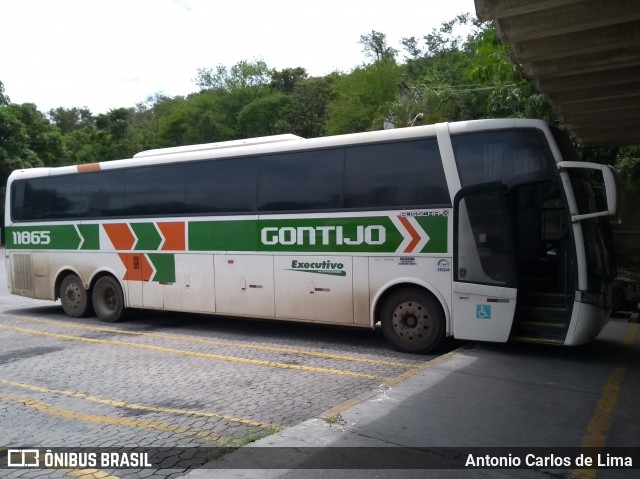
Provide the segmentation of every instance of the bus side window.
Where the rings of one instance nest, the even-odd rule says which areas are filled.
[[[344,148],[336,148],[327,150],[303,151],[295,153],[284,153],[262,156],[260,160],[258,193],[259,211],[291,211],[308,210],[339,209],[343,207],[342,187],[344,156]]]
[[[351,146],[346,149],[344,186],[345,192],[345,208],[379,208],[421,206],[450,206],[451,202],[436,139],[421,139],[417,140]]]
[[[258,160],[254,157],[247,158],[238,158],[200,161],[186,164],[186,198],[185,213],[190,214],[248,213],[257,210],[257,182]]]
[[[122,215],[123,211],[124,182],[125,176],[125,170],[108,170],[92,173],[84,173],[81,177],[87,203],[87,216],[94,218],[104,218]]]

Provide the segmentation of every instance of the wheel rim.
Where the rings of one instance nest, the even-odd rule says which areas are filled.
[[[102,308],[111,312],[115,311],[117,307],[117,296],[115,290],[112,288],[107,286],[103,288],[101,296],[102,302],[101,300],[101,304]]]
[[[82,293],[77,283],[72,282],[67,285],[64,291],[64,297],[65,303],[69,309],[76,310],[81,307],[82,299]]]
[[[406,301],[397,305],[393,312],[392,321],[392,325],[395,333],[400,341],[410,344],[416,343],[424,340],[429,327],[429,315],[426,307],[422,304],[416,301]]]
[[[107,307],[110,311],[114,311],[116,309],[117,301],[115,292],[113,289],[109,288],[105,293],[105,303]]]

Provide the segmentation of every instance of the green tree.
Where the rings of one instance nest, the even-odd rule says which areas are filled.
[[[470,46],[484,26],[469,14],[460,15],[436,28],[422,38],[410,37],[401,40],[405,53],[405,71],[399,82],[394,100],[388,105],[387,119],[397,127],[473,118],[484,117],[484,106],[466,77],[472,63],[472,50]]]
[[[26,168],[36,166],[57,166],[65,164],[67,159],[63,148],[62,137],[58,129],[48,121],[44,114],[38,111],[35,105],[30,103],[20,104],[9,104],[0,108],[0,162],[4,172],[19,168]],[[6,176],[1,179],[6,181]]]
[[[330,135],[381,129],[387,113],[388,106],[395,98],[398,88],[398,82],[404,71],[404,67],[395,63],[395,61],[379,61],[372,64],[357,68],[350,73],[336,78],[334,82],[334,95],[328,106],[328,115],[326,129],[326,133]]]
[[[389,122],[396,128],[413,126],[418,121],[422,122],[424,114],[420,99],[421,93],[419,88],[407,86],[407,80],[404,74],[398,87],[398,93],[395,100],[390,104],[385,121]]]
[[[161,129],[171,114],[174,109],[178,109],[186,100],[184,97],[178,96],[171,98],[161,93],[157,93],[150,96],[143,102],[137,104],[135,110],[132,123],[133,134],[141,150],[177,146],[161,136]]]
[[[74,108],[68,109],[61,107],[49,110],[48,115],[50,120],[60,131],[64,135],[81,128],[93,127],[95,124],[95,119],[88,108]]]
[[[271,78],[270,85],[272,89],[285,93],[291,93],[295,90],[296,86],[305,81],[309,77],[305,69],[300,67],[295,68],[287,68],[279,71],[274,69],[271,73]]]
[[[245,60],[241,60],[229,68],[223,65],[217,65],[215,69],[207,68],[202,68],[197,70],[197,76],[195,80],[196,85],[202,90],[231,90],[237,88],[257,88],[270,82],[271,78],[271,71],[263,60],[258,59],[253,61]]]
[[[359,42],[362,46],[364,55],[374,61],[372,62],[388,62],[390,61],[395,62],[395,58],[398,51],[387,45],[386,34],[373,30],[369,34],[361,35]]]
[[[70,164],[77,164],[94,163],[118,159],[119,156],[114,149],[112,139],[109,134],[94,127],[87,127],[74,130],[63,136],[64,145],[67,152]]]
[[[256,98],[256,99],[242,108],[238,114],[238,126],[240,135],[244,137],[249,137],[270,135],[289,132],[292,128],[285,119],[285,114],[292,100],[289,96],[279,92],[275,92],[270,94]]]
[[[5,95],[4,86],[3,84],[0,80],[0,107],[4,106],[9,105],[10,101],[9,97]]]
[[[286,116],[287,122],[290,126],[290,132],[301,136],[307,138],[317,137],[322,136],[325,132],[328,113],[328,106],[334,95],[333,84],[338,74],[333,74],[319,78],[309,78],[303,81],[297,82],[291,94],[291,99]]]
[[[246,112],[241,115],[243,109],[260,98],[269,94],[276,85],[287,88],[299,78],[295,78],[306,73],[294,70],[280,72],[273,78],[275,71],[270,69],[263,60],[257,60],[242,60],[229,68],[223,65],[219,65],[214,69],[203,68],[198,70],[198,75],[195,81],[201,90],[200,95],[207,94],[209,98],[215,97],[215,114],[208,119],[215,124],[214,135],[219,139],[223,139],[243,136],[243,128],[247,127],[250,120]],[[180,124],[174,122],[172,136],[185,138],[185,132],[180,130],[184,128],[184,123]],[[267,104],[256,104],[256,108],[264,110]],[[238,124],[241,118],[244,124]],[[255,124],[250,128],[255,131]],[[186,102],[192,101],[190,96]]]
[[[221,98],[219,93],[214,91],[206,91],[188,96],[184,101],[174,103],[160,122],[158,136],[162,146],[175,146],[204,143],[228,140],[235,138],[235,129],[229,125],[230,121],[236,121],[228,118],[227,111],[221,107]]]
[[[517,117],[540,118],[553,123],[557,123],[556,116],[542,94],[537,91],[533,82],[525,77],[519,66],[513,63],[509,56],[508,47],[497,40],[496,33],[493,26],[488,26],[472,44],[473,52],[473,60],[467,76],[470,81],[481,85],[486,94],[486,108],[484,113],[486,117]]]
[[[625,181],[625,185],[634,193],[639,196],[640,192],[640,145],[625,146],[619,150],[616,165]]]
[[[413,37],[403,39],[402,43],[406,53],[406,71],[395,98],[389,108],[388,117],[400,126],[411,124],[418,113],[422,113],[423,123],[430,123],[492,117],[533,117],[555,122],[555,118],[549,106],[531,81],[527,80],[518,66],[511,61],[507,47],[497,40],[493,25],[481,22],[469,14],[464,14],[444,23],[419,40]]]
[[[105,135],[94,136],[101,142],[101,154],[106,155],[101,161],[106,161],[116,159],[128,158],[140,150],[140,145],[138,145],[133,134],[133,128],[132,126],[135,113],[135,108],[119,108],[110,110],[108,113],[98,115],[96,119],[96,128]]]

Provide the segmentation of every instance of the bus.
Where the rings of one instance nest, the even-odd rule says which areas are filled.
[[[611,309],[615,267],[609,222],[616,217],[617,190],[615,172],[608,166],[579,161],[566,134],[540,120],[493,119],[456,122],[310,139],[289,135],[145,151],[127,159],[90,164],[13,171],[8,180],[5,201],[6,261],[10,293],[59,302],[71,318],[94,314],[103,322],[121,321],[129,310],[148,309],[380,329],[391,345],[404,352],[425,353],[437,348],[445,337],[498,342],[517,340],[577,346],[594,338],[607,322]]]

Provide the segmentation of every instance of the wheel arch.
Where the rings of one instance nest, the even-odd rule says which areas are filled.
[[[394,293],[401,290],[415,288],[420,289],[434,298],[435,302],[439,305],[445,320],[445,335],[449,336],[451,331],[450,324],[451,320],[449,307],[443,295],[432,285],[426,282],[410,278],[399,278],[394,281],[388,283],[379,289],[374,298],[372,303],[371,314],[371,327],[375,328],[376,323],[380,321],[381,311],[386,300]]]

